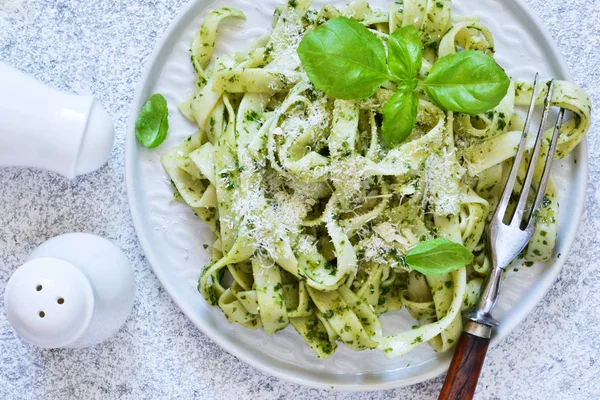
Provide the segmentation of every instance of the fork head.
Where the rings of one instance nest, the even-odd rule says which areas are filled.
[[[564,115],[564,109],[560,110],[554,129],[540,181],[537,187],[533,204],[530,210],[528,210],[528,200],[544,138],[545,128],[550,110],[554,84],[552,80],[548,84],[548,92],[544,102],[544,108],[535,143],[531,153],[525,179],[521,187],[516,206],[512,212],[508,212],[508,206],[513,194],[518,175],[519,169],[527,149],[529,127],[534,113],[536,100],[538,96],[538,73],[536,75],[532,92],[532,97],[518,150],[508,179],[496,211],[490,224],[489,239],[492,266],[503,269],[511,263],[524,249],[532,238],[538,213],[543,203],[562,122]]]

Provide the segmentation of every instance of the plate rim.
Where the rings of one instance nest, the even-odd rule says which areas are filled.
[[[181,8],[162,35],[156,42],[152,51],[147,57],[138,82],[135,87],[133,99],[130,108],[126,130],[125,157],[125,181],[130,212],[138,240],[145,256],[153,271],[175,304],[198,329],[225,351],[260,371],[289,382],[314,388],[356,392],[393,389],[412,385],[432,379],[446,372],[450,362],[450,357],[440,360],[440,364],[422,374],[397,380],[373,383],[337,383],[333,386],[327,383],[301,376],[297,373],[282,371],[258,359],[247,349],[237,346],[221,336],[217,329],[203,324],[192,308],[176,290],[167,275],[166,269],[160,267],[151,248],[143,226],[141,208],[136,204],[133,172],[135,160],[135,152],[138,146],[135,135],[135,121],[143,103],[142,94],[157,65],[156,61],[168,42],[173,39],[177,28],[188,15],[190,11],[204,3],[204,7],[210,7],[211,0],[192,0]],[[492,338],[491,346],[494,347],[532,312],[551,289],[568,257],[578,232],[584,210],[586,192],[588,184],[588,152],[587,139],[583,139],[573,153],[578,159],[576,175],[581,178],[576,191],[576,200],[572,216],[575,220],[569,231],[565,233],[563,257],[556,259],[540,279],[545,283],[540,289],[529,294],[526,304],[514,311],[513,317],[499,327]],[[553,54],[560,55],[555,61],[564,79],[573,82],[572,75],[563,55],[544,24],[527,4],[520,0],[504,0],[507,4],[523,12],[523,17],[531,21],[532,25]]]

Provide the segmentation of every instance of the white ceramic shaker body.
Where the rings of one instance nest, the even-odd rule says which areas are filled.
[[[51,170],[70,178],[91,172],[101,167],[107,160],[114,141],[114,127],[109,115],[92,97],[68,94],[48,87],[19,71],[0,62],[0,119],[2,123],[0,127],[0,166],[12,166],[35,167]]]
[[[4,306],[9,321],[17,333],[28,342],[43,348],[77,348],[95,345],[111,337],[122,327],[131,311],[134,297],[134,286],[133,273],[128,260],[122,252],[110,241],[94,235],[82,233],[72,233],[56,237],[44,243],[33,252],[26,263],[12,275],[7,285],[4,298]]]

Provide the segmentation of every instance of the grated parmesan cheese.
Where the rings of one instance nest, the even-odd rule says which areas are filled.
[[[425,162],[425,187],[424,202],[429,204],[434,214],[441,216],[454,215],[458,214],[462,198],[460,184],[461,180],[466,170],[457,162],[455,150],[448,151],[446,148],[438,152],[433,153]]]
[[[286,14],[281,16],[279,21],[276,26],[271,35],[271,43],[273,47],[272,51],[272,55],[275,60],[283,60],[291,58],[298,59],[297,50],[299,45],[303,37],[303,27],[300,18],[295,10],[289,10]]]

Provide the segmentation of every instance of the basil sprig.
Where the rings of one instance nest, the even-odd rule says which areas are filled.
[[[396,82],[400,89],[384,106],[382,132],[387,144],[396,145],[408,138],[416,123],[418,100],[415,90],[419,84],[435,104],[449,111],[461,112],[474,115],[484,112],[498,105],[507,93],[510,81],[503,69],[490,57],[480,51],[465,51],[442,57],[433,65],[425,81],[417,81],[422,64],[422,45],[417,29],[412,25],[405,26],[389,36],[387,61],[384,44],[363,25],[349,18],[340,17],[332,19],[304,36],[298,49],[299,57],[309,78],[316,88],[333,97],[358,100],[371,97],[382,84],[389,81]]]
[[[436,239],[420,243],[417,247],[413,248],[405,257],[405,262],[410,268],[428,276],[442,275],[464,267],[472,262],[474,258],[473,254],[466,248],[462,245],[443,238]]]
[[[154,148],[159,146],[166,138],[169,126],[168,119],[168,109],[166,99],[160,94],[155,94],[150,97],[141,110],[136,121],[135,130],[136,137],[143,146],[149,148]]]

